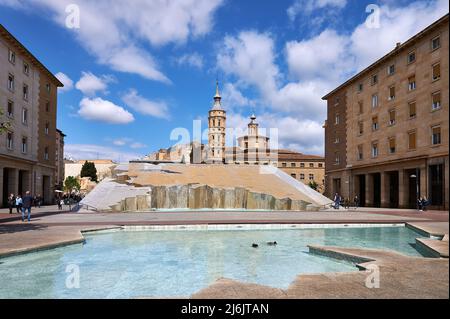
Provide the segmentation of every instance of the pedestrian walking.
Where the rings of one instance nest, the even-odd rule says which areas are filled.
[[[63,209],[64,200],[62,198],[58,200],[58,209],[61,210]]]
[[[20,195],[17,195],[16,199],[15,200],[15,205],[17,213],[20,214],[22,211],[22,203],[23,205],[22,199]]]
[[[417,207],[419,211],[423,211],[422,202],[422,198],[418,198],[417,201]]]
[[[336,193],[333,200],[334,202],[334,209],[339,209],[340,204],[341,200],[341,198],[339,194],[337,193]]]
[[[30,221],[31,217],[31,209],[33,202],[33,198],[30,194],[30,191],[27,191],[25,196],[23,197],[22,202],[23,202],[22,207],[22,220],[23,222],[25,218],[25,214],[26,210],[28,212],[27,217],[28,222]]]
[[[9,197],[8,198],[8,204],[9,210],[9,214],[12,214],[12,211],[15,206],[15,198],[14,194],[11,193]]]
[[[429,202],[426,197],[423,197],[421,201],[422,210],[425,211],[426,211],[427,207],[429,204]]]

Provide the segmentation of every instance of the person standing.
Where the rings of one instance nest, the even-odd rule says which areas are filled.
[[[8,204],[9,210],[9,214],[12,214],[13,207],[15,207],[15,198],[14,194],[10,194],[10,196],[8,198]]]
[[[22,202],[23,202],[22,209],[22,221],[24,221],[25,216],[24,216],[26,211],[28,211],[27,218],[28,222],[30,221],[31,217],[31,209],[33,202],[33,198],[30,194],[30,191],[27,191],[25,196],[23,197]]]
[[[22,203],[23,205],[22,199],[20,195],[17,195],[16,199],[15,200],[15,204],[17,213],[19,213],[20,214],[22,210]]]
[[[354,198],[354,201],[355,209],[358,209],[360,204],[358,195],[357,194]]]

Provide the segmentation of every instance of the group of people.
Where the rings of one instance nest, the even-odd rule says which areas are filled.
[[[417,207],[419,211],[426,211],[427,206],[430,204],[426,197],[421,197],[417,199]]]
[[[336,193],[333,200],[333,205],[331,206],[335,209],[339,209],[340,206],[344,207],[345,209],[349,209],[353,204],[353,207],[358,208],[360,205],[360,200],[358,196],[356,195],[353,200],[353,202],[351,202],[349,198],[345,198],[345,199],[338,194],[340,193]]]
[[[56,198],[56,202],[58,206],[58,209],[61,210],[63,209],[63,205],[68,205],[70,210],[72,205],[74,205],[79,202],[81,201],[82,197],[79,195],[77,194],[65,193],[63,195],[59,196]]]
[[[30,221],[31,219],[31,209],[33,205],[36,207],[41,205],[41,199],[40,195],[33,197],[31,196],[30,191],[26,191],[25,196],[21,197],[20,194],[16,196],[11,193],[8,199],[9,213],[12,214],[15,207],[18,214],[22,213],[22,223],[25,219],[25,213],[27,213],[27,220]]]

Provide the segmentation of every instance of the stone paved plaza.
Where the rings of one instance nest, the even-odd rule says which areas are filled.
[[[448,298],[448,231],[448,212],[440,211],[419,212],[412,210],[393,210],[364,208],[359,210],[339,211],[330,210],[317,212],[270,212],[180,211],[141,213],[78,212],[58,211],[56,207],[51,206],[37,209],[33,212],[32,221],[23,223],[18,214],[8,214],[6,210],[0,210],[0,258],[16,254],[83,242],[83,231],[132,226],[173,225],[267,224],[290,224],[294,225],[311,224],[382,224],[403,223],[426,235],[444,237],[444,241],[434,238],[421,240],[427,249],[439,258],[410,257],[388,251],[330,247],[311,247],[316,251],[320,251],[335,257],[344,255],[359,260],[359,266],[362,271],[354,273],[332,273],[312,275],[301,275],[285,290],[237,282],[223,277],[210,286],[194,294],[192,298]],[[369,289],[365,287],[364,280],[368,273],[366,267],[369,260],[380,267],[382,280],[380,289]]]

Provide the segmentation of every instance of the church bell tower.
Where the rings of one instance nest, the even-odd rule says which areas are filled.
[[[207,161],[210,163],[224,163],[225,153],[225,139],[226,117],[226,111],[222,108],[221,103],[221,98],[219,90],[219,85],[217,80],[216,85],[216,93],[214,97],[214,103],[212,108],[209,112],[208,123],[209,130],[208,131],[208,157]]]

